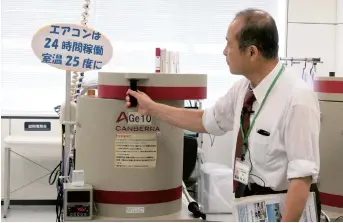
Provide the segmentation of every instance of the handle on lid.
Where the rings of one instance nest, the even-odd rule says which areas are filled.
[[[133,91],[137,91],[137,84],[138,80],[134,79],[131,79],[130,82],[130,89]],[[131,107],[136,107],[138,103],[137,104],[137,99],[134,97],[130,95],[129,94],[130,99]]]

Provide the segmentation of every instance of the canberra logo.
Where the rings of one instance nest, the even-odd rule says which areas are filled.
[[[131,113],[121,112],[117,118],[116,123],[121,123],[123,124],[118,124],[116,127],[116,131],[124,131],[145,132],[151,132],[160,131],[159,127],[157,126],[152,125],[152,120],[151,116],[147,115],[140,115],[137,113]],[[124,123],[121,122],[125,121]]]
[[[126,113],[125,112],[121,112],[116,121],[116,123],[118,123],[124,120],[127,122],[128,122],[128,117]]]

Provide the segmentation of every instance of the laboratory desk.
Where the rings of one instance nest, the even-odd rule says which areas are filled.
[[[104,217],[96,217],[98,216],[93,217],[93,221],[110,222],[132,222],[136,221],[142,222],[155,221],[162,222],[160,221],[169,222],[199,222],[204,221],[200,218],[198,219],[193,217],[192,215],[193,214],[188,211],[187,205],[188,206],[187,202],[183,202],[182,210],[179,212],[173,214],[155,217],[137,218],[126,218]],[[214,222],[235,222],[235,220],[234,215],[230,214],[206,214],[206,219],[205,221]]]

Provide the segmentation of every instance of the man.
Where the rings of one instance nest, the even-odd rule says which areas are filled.
[[[190,110],[172,107],[152,101],[146,94],[129,90],[128,94],[138,99],[138,112],[152,115],[172,125],[195,132],[222,135],[231,130],[237,138],[236,146],[233,150],[234,158],[233,162],[235,175],[239,178],[235,178],[234,187],[236,197],[241,197],[259,194],[287,193],[285,210],[281,221],[299,221],[307,200],[310,188],[316,192],[318,204],[318,211],[320,215],[319,193],[315,184],[318,178],[319,168],[319,135],[320,121],[319,104],[315,94],[299,76],[286,69],[278,58],[278,32],[274,19],[266,12],[255,9],[248,9],[238,13],[230,25],[226,37],[227,43],[223,53],[232,74],[240,74],[246,77],[239,81],[211,108],[204,110]],[[128,95],[126,105],[130,106]]]

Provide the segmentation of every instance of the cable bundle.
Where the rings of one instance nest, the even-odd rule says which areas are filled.
[[[52,185],[56,183],[57,193],[56,212],[56,222],[60,222],[62,221],[63,205],[63,192],[61,179],[62,173],[61,169],[62,161],[55,167],[55,168],[51,173],[49,179],[49,184]]]

